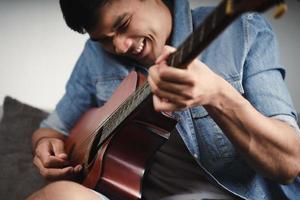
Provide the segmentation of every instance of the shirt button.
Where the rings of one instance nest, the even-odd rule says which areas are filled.
[[[253,14],[251,13],[252,14],[247,14],[247,19],[252,20],[253,18]]]
[[[198,158],[197,154],[192,155],[195,157],[193,158]]]

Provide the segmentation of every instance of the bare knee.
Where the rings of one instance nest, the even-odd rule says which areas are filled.
[[[64,200],[68,199],[77,200],[83,200],[87,199],[94,200],[101,200],[101,198],[95,193],[91,190],[81,185],[74,182],[68,181],[58,181],[50,184],[33,194],[25,200]]]

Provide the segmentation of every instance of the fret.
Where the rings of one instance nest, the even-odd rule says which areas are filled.
[[[180,55],[181,53],[180,54],[181,50],[179,48],[173,55],[174,60],[173,65],[170,66],[177,68],[178,67],[180,67],[180,64],[182,60],[180,59],[182,59]]]
[[[168,62],[169,60],[168,65],[170,66],[174,66],[174,61],[175,57],[173,55],[175,54],[171,54],[169,59]]]
[[[130,98],[130,102],[125,104],[123,110],[123,111],[127,111],[127,110],[130,105],[132,100],[133,102],[134,99],[135,98],[131,99]]]
[[[147,88],[150,89],[150,87],[148,83],[146,83],[125,101],[115,113],[114,113],[107,119],[106,123],[104,123],[102,131],[102,135],[98,144],[100,146],[105,140],[131,113],[145,98],[146,97],[140,98],[145,92],[143,88]],[[152,92],[150,91],[146,91],[146,95],[143,96],[148,96]],[[135,100],[135,101],[132,100],[136,99]]]
[[[144,90],[140,89],[137,91],[137,95],[136,95],[138,99],[140,97],[143,91]]]
[[[185,43],[181,45],[178,51],[180,52],[180,58],[181,58],[179,62],[176,64],[181,66],[179,67],[184,67],[183,63],[185,63],[182,61],[186,60],[187,56],[193,51],[193,47],[194,43],[193,44],[194,35],[191,35],[186,41]]]
[[[216,12],[213,13],[212,27],[214,29],[216,27],[216,23],[218,15],[218,13]]]
[[[226,7],[225,12],[227,15],[231,15],[233,12],[233,0],[226,0]]]
[[[128,104],[125,104],[124,106],[120,108],[120,115],[123,115],[126,111]]]
[[[179,56],[178,54],[179,58],[178,62],[175,63],[181,63],[183,58],[183,48],[180,48],[179,51]]]
[[[205,29],[205,25],[204,23],[200,30],[199,43],[201,43],[202,42],[204,38]],[[194,39],[197,40],[193,43],[196,45],[198,43],[197,38]]]
[[[223,1],[216,9],[215,11],[216,15],[216,23],[215,21],[216,25],[214,26],[216,26],[224,21],[224,19],[228,18],[227,17],[226,10],[226,1]]]
[[[210,33],[212,32],[213,28],[212,29],[213,16],[215,12],[212,12],[207,19],[206,18],[204,25],[203,23],[203,28],[202,32],[203,31],[201,40],[198,42],[201,42],[201,44],[204,40],[205,42],[205,40],[209,34]]]
[[[193,45],[192,40],[193,37],[189,37],[187,41],[181,48],[181,53],[182,51],[181,58],[181,64],[183,60],[185,60],[187,55],[189,55],[192,50],[192,43]]]
[[[194,35],[191,35],[191,37],[189,37],[188,42],[188,55],[191,51],[192,53],[193,47],[193,45]]]

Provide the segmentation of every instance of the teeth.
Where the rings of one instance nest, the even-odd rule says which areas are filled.
[[[133,54],[137,54],[141,53],[144,47],[144,39],[142,40],[141,41],[139,45],[133,52]]]

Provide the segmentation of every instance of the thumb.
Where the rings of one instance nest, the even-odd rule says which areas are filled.
[[[159,64],[164,61],[168,58],[170,54],[176,51],[176,48],[169,46],[166,45],[162,51],[161,55],[157,58],[155,63],[158,64]]]
[[[57,140],[51,143],[53,152],[55,156],[56,156],[62,159],[67,159],[68,155],[67,157],[67,154],[64,149],[64,142],[61,140]]]

